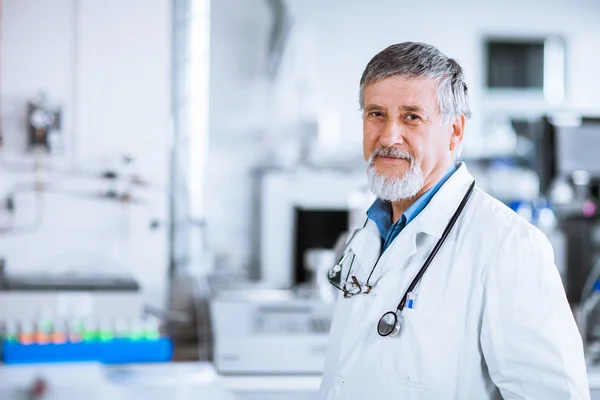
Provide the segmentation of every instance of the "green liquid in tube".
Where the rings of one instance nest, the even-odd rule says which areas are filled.
[[[105,342],[107,341],[111,341],[114,339],[114,335],[112,331],[108,331],[101,331],[99,334],[99,338],[100,340]]]
[[[160,338],[160,334],[158,330],[148,330],[145,335],[146,339],[154,341],[158,340]]]

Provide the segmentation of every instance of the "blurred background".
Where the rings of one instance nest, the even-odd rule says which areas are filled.
[[[394,42],[426,41],[460,62],[465,71],[474,118],[468,123],[462,157],[479,185],[539,228],[549,237],[566,291],[586,343],[592,390],[600,385],[595,365],[600,346],[600,217],[600,3],[596,0],[458,1],[341,0],[0,0],[0,325],[2,332],[0,390],[1,399],[314,399],[319,385],[335,296],[323,274],[334,264],[335,247],[374,199],[368,190],[362,151],[362,126],[357,87],[364,67],[375,54]]]

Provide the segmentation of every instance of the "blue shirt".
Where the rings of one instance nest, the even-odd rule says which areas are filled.
[[[374,221],[383,239],[384,239],[381,252],[383,253],[387,248],[404,228],[426,207],[429,202],[441,187],[447,180],[458,168],[458,164],[452,164],[451,168],[447,172],[434,187],[430,189],[419,197],[410,207],[405,210],[401,217],[396,223],[392,224],[392,207],[390,202],[377,198],[367,212],[368,218]]]

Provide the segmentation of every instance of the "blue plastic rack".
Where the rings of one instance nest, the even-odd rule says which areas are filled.
[[[20,364],[43,363],[96,361],[106,364],[123,364],[157,362],[165,362],[171,360],[173,352],[173,343],[167,336],[154,340],[144,340],[116,339],[108,341],[86,341],[78,343],[50,344],[22,344],[18,342],[6,340],[2,341],[2,361],[6,364]]]

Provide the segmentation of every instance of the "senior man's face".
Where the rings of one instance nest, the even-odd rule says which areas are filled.
[[[443,176],[453,161],[453,152],[461,143],[465,117],[460,117],[455,121],[444,124],[440,113],[437,95],[438,81],[434,79],[418,78],[408,78],[401,76],[391,76],[366,87],[364,92],[363,117],[363,148],[365,160],[370,163],[370,172],[389,182],[396,180],[408,179],[409,190],[400,190],[400,194],[388,200],[399,200],[417,195],[429,189]]]

